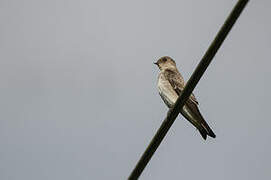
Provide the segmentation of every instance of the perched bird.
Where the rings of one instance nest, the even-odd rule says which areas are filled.
[[[160,58],[157,62],[153,63],[155,64],[159,67],[160,71],[158,78],[158,87],[159,93],[161,97],[165,103],[169,108],[172,108],[181,92],[184,88],[185,84],[184,80],[177,68],[176,65],[175,61],[171,58],[167,56]],[[198,102],[193,93],[192,93],[181,110],[180,111],[181,114],[191,123],[198,129],[202,137],[205,139],[207,138],[207,135],[214,138],[217,137],[208,125],[202,116],[198,108]]]

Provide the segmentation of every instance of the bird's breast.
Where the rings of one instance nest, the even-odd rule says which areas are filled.
[[[174,105],[178,97],[177,93],[175,91],[169,82],[164,76],[162,73],[160,73],[158,79],[158,90],[161,97],[167,106],[170,108]]]

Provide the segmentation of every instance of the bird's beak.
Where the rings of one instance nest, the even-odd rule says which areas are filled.
[[[158,63],[156,62],[153,63],[156,65],[158,65]]]

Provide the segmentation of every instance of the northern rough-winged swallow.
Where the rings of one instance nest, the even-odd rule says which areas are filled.
[[[160,58],[157,62],[153,63],[155,64],[159,67],[160,71],[158,78],[158,87],[159,93],[161,97],[165,103],[169,108],[172,108],[181,92],[184,88],[185,84],[184,80],[177,68],[176,65],[175,61],[171,58],[167,56]],[[207,135],[214,138],[217,137],[208,125],[202,116],[198,108],[198,102],[193,93],[192,93],[188,99],[180,112],[184,117],[198,129],[202,137],[205,139],[207,138]]]

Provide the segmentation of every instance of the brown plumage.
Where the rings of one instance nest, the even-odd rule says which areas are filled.
[[[161,71],[159,74],[158,81],[158,87],[159,93],[166,105],[170,108],[174,105],[177,99],[181,92],[184,88],[185,84],[184,80],[180,73],[176,67],[176,65],[175,61],[171,58],[167,56],[160,58],[155,64],[158,66]],[[180,113],[199,130],[200,133],[203,138],[206,139],[208,134],[211,137],[215,138],[216,136],[206,122],[202,116],[198,108],[198,102],[193,93],[192,93],[186,102],[182,110],[180,110]]]

